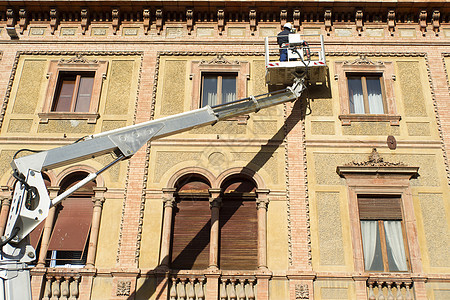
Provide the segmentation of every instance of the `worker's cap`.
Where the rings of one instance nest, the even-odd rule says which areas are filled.
[[[286,22],[288,23],[285,23],[283,27],[285,28],[292,29],[292,24],[290,22]]]

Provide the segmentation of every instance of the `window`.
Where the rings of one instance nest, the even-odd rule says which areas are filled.
[[[222,186],[224,193],[222,203],[220,210],[219,224],[220,230],[219,265],[222,270],[253,270],[257,268],[258,264],[258,235],[257,237],[258,228],[256,204],[256,187],[254,183],[246,178],[238,177],[234,177],[224,182]]]
[[[177,186],[177,204],[174,212],[172,238],[171,268],[176,269],[206,269],[209,265],[210,223],[211,215],[208,196],[209,197],[208,189],[210,188],[209,183],[203,178],[190,175],[181,179]]]
[[[230,102],[236,100],[237,82],[237,73],[225,73],[221,74],[213,73],[204,73],[202,76],[202,107],[208,105],[213,106]]]
[[[95,182],[91,182],[78,190],[59,204],[56,211],[54,225],[49,242],[47,256],[47,265],[51,267],[61,266],[72,267],[83,267],[86,263],[89,235],[93,212],[93,206],[92,199]],[[82,179],[86,177],[86,173],[80,172],[71,175],[62,182],[60,192],[61,193],[77,183]]]
[[[349,96],[349,103],[350,113],[355,114],[382,114],[386,111],[381,79],[381,75],[356,75],[348,74],[347,77]]]
[[[249,76],[249,62],[229,60],[222,55],[218,56],[209,60],[193,61],[191,67],[191,77],[193,85],[192,95],[193,101],[190,109],[196,109],[208,105],[215,105],[228,102],[247,97],[247,83]]]
[[[95,123],[98,117],[98,110],[103,79],[106,75],[108,62],[106,61],[89,60],[81,56],[77,56],[73,58],[50,61],[48,73],[48,85],[42,112],[38,114],[40,118],[40,123],[47,123],[49,119],[85,119],[89,123]]]
[[[360,219],[365,271],[378,271],[391,272],[408,271],[408,262],[406,254],[405,235],[402,219],[402,213],[399,197],[358,196],[358,204]]]
[[[57,90],[51,111],[60,112],[89,112],[90,108],[95,73],[93,72],[82,73],[66,72],[61,72]]]
[[[217,196],[210,198],[211,184],[204,178],[195,174],[190,174],[181,178],[176,185],[176,206],[173,210],[173,216],[171,236],[171,253],[170,268],[177,270],[195,270],[204,269],[210,266],[218,267],[223,270],[255,270],[258,266],[258,225],[256,203],[256,185],[249,179],[238,177],[232,177],[223,183],[221,189],[217,189]]]
[[[390,125],[398,125],[401,118],[396,112],[396,107],[393,90],[394,70],[394,66],[392,62],[386,61],[373,62],[363,55],[360,58],[353,61],[340,61],[335,63],[335,78],[338,84],[339,90],[340,113],[339,118],[343,125],[351,125],[352,121],[373,122],[390,122]]]

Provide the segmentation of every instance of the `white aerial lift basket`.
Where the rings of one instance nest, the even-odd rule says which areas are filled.
[[[321,79],[325,76],[326,66],[324,44],[323,36],[318,34],[314,35],[293,34],[289,34],[288,38],[289,42],[282,48],[278,45],[276,36],[270,36],[265,38],[265,55],[266,77],[266,83],[269,85],[288,85],[292,83],[295,77],[294,73],[299,74],[306,72],[310,81],[324,81]],[[287,61],[280,61],[280,49],[287,49]]]

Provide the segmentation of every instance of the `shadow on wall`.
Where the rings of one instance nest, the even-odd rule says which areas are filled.
[[[261,146],[260,150],[245,167],[245,168],[252,173],[242,174],[245,177],[252,176],[258,172],[263,166],[262,162],[267,162],[278,148],[283,143],[283,139],[278,138],[281,136],[287,136],[299,123],[306,115],[308,107],[306,97],[301,96],[300,101],[295,101],[291,112],[285,121],[285,126],[279,129],[267,143]],[[155,277],[155,272],[159,266],[143,276],[147,278],[144,283],[134,292],[128,297],[129,300],[138,299],[149,299],[153,297],[156,299],[160,299],[162,291],[167,289],[168,280],[164,281],[164,286],[160,287],[160,294],[155,295],[159,283]],[[184,249],[175,259],[176,261],[180,257],[187,256],[196,258],[207,245],[210,241],[206,242],[204,238],[206,230],[209,235],[210,221],[208,221],[199,231],[190,243],[199,243],[195,253],[188,253],[188,249]],[[233,215],[240,206],[236,206],[235,210],[230,212],[230,213],[221,225],[224,225]],[[160,261],[165,260],[162,257]]]

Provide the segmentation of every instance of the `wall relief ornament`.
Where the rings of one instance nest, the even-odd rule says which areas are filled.
[[[305,299],[309,299],[309,289],[308,285],[304,284],[296,284],[295,287],[295,298],[296,300]]]
[[[76,56],[69,59],[67,59],[61,58],[58,63],[61,64],[97,64],[98,62],[98,60],[89,60],[80,54],[77,54]]]
[[[385,64],[382,61],[374,62],[368,59],[366,55],[359,55],[361,56],[357,59],[353,61],[344,61],[343,65],[376,65],[381,66]]]
[[[118,296],[130,296],[131,292],[131,281],[120,281],[117,283],[117,287],[116,294]]]
[[[230,61],[225,58],[223,54],[218,54],[217,57],[216,57],[209,61],[204,60],[200,61],[199,65],[240,65],[240,62],[235,60],[236,61]]]
[[[376,148],[373,148],[371,153],[369,156],[367,161],[359,162],[352,161],[352,162],[345,165],[346,166],[360,166],[365,167],[369,166],[378,167],[406,167],[405,163],[400,162],[396,162],[396,163],[392,162],[388,162],[383,159],[378,152]]]

